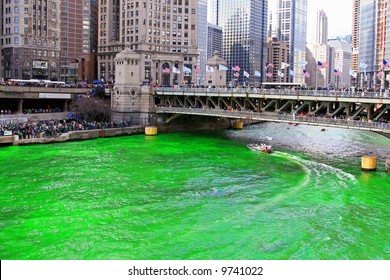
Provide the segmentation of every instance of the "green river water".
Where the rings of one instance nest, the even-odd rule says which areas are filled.
[[[375,133],[349,130],[331,129],[321,132],[320,127],[292,126],[285,124],[261,124],[250,126],[241,131],[160,134],[154,137],[142,135],[43,145],[0,147],[0,259],[45,260],[59,259],[128,260],[289,260],[390,259],[390,174],[385,172],[385,159],[390,153],[390,140]],[[363,155],[378,155],[378,171],[370,173],[360,172],[360,160]],[[247,149],[247,143],[271,143],[276,151],[271,155]]]

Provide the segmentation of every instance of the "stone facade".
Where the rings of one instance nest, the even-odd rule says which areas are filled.
[[[153,102],[153,99],[150,93],[148,85],[142,85],[142,66],[145,62],[145,58],[130,49],[126,49],[117,55],[115,59],[116,81],[111,94],[112,121],[119,122],[129,122],[133,125],[148,125],[152,123],[153,118],[151,114]]]
[[[192,69],[197,64],[198,52],[198,1],[156,1],[148,0],[143,2],[127,0],[125,1],[105,1],[99,4],[99,29],[98,52],[98,79],[102,79],[107,82],[116,82],[116,65],[115,60],[116,54],[128,47],[143,57],[142,64],[142,82],[167,86],[195,83],[197,79],[196,73],[183,73],[183,66]],[[173,72],[173,66],[181,71],[180,75]]]

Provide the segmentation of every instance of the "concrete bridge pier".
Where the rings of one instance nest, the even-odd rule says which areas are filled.
[[[242,130],[244,126],[244,122],[242,121],[234,121],[232,125],[233,127],[233,129],[240,130]]]
[[[23,99],[19,99],[17,112],[18,114],[22,114],[23,112]]]

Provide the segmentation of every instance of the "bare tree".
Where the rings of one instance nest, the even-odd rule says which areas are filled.
[[[81,98],[73,101],[70,106],[70,110],[76,114],[79,118],[89,122],[97,121],[100,122],[109,122],[111,114],[111,107],[110,100],[108,100],[97,98]]]

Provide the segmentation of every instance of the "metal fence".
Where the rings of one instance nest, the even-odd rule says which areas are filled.
[[[386,91],[384,92],[365,92],[341,91],[319,90],[302,90],[280,89],[261,89],[253,87],[243,88],[227,88],[223,87],[217,88],[188,88],[184,87],[174,88],[163,87],[159,88],[154,88],[154,92],[168,93],[172,92],[173,93],[202,94],[206,93],[219,94],[227,94],[225,93],[234,94],[250,94],[273,95],[290,95],[307,96],[330,97],[360,98],[376,99],[381,98],[390,98],[390,93]]]

